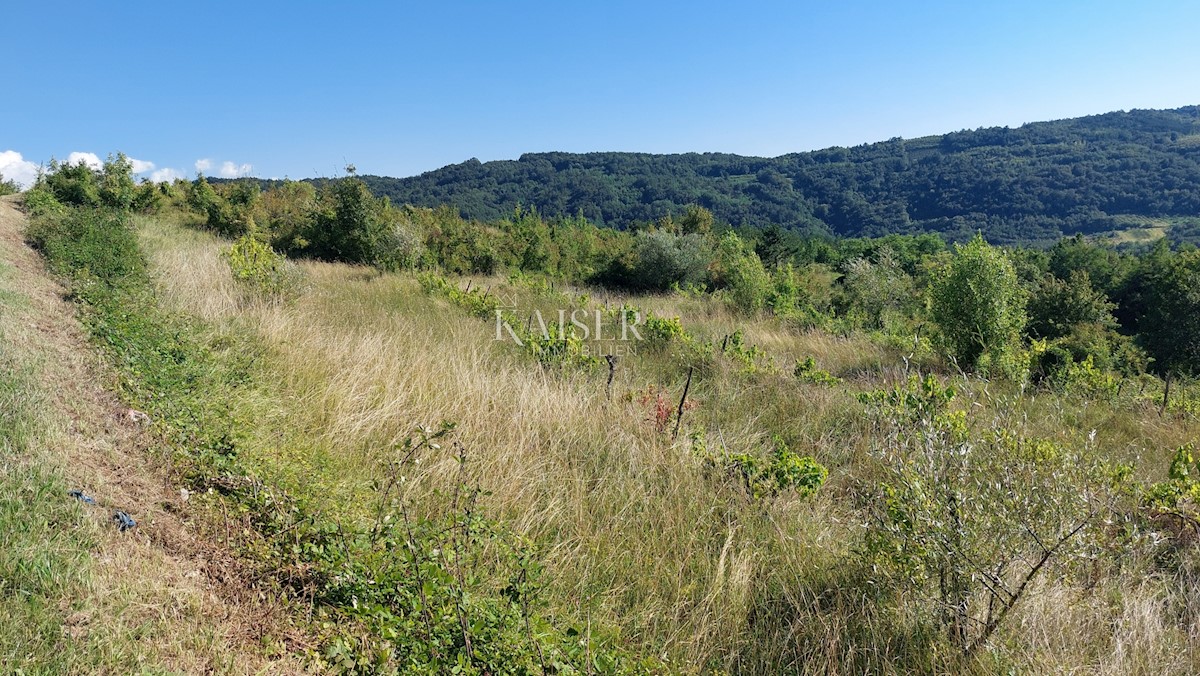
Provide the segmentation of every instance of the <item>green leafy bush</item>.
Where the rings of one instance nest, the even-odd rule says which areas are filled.
[[[979,235],[966,244],[957,246],[954,258],[935,275],[931,288],[931,318],[941,331],[941,339],[949,354],[963,367],[1016,378],[1021,375],[1017,357],[1021,332],[1025,325],[1025,295],[1018,282],[1013,264],[1005,253],[988,245]]]
[[[649,313],[638,328],[646,346],[650,349],[656,351],[661,351],[674,342],[686,339],[688,335],[684,329],[679,317],[665,318]]]
[[[1047,439],[1028,438],[995,426],[975,434],[966,413],[949,408],[955,393],[932,378],[859,395],[879,427],[871,454],[877,461],[878,481],[863,489],[870,516],[863,556],[878,588],[894,590],[902,612],[912,612],[943,631],[949,646],[969,657],[989,640],[1030,587],[1031,583],[1052,566],[1065,573],[1071,561],[1086,561],[1108,535],[1101,525],[1110,512],[1117,489],[1111,471],[1088,451]]]
[[[723,459],[727,469],[740,479],[748,495],[756,499],[765,499],[775,497],[786,492],[792,492],[804,498],[813,494],[824,484],[829,471],[810,456],[801,456],[790,450],[781,438],[775,436],[773,450],[766,459],[750,453],[739,453],[729,454]]]
[[[827,371],[819,369],[816,364],[815,360],[812,356],[808,356],[803,360],[797,361],[794,369],[793,374],[799,381],[821,385],[836,385],[841,383],[842,379],[832,375]]]
[[[235,279],[253,294],[270,298],[285,299],[300,292],[303,282],[303,276],[299,268],[252,235],[244,235],[232,244],[223,254]]]

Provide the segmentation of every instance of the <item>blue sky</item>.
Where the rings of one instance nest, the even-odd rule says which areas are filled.
[[[0,52],[7,56],[0,116],[0,174],[26,176],[49,157],[101,158],[120,149],[138,161],[145,177],[246,174],[266,177],[336,175],[350,162],[362,173],[407,176],[468,159],[512,159],[531,151],[729,152],[770,156],[819,148],[1104,112],[1200,104],[1200,51],[1194,46],[1200,8],[1197,2],[846,2],[477,2],[239,3],[57,2],[9,2],[0,13]]]

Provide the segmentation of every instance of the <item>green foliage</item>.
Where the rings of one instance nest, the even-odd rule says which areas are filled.
[[[544,366],[567,368],[590,368],[600,364],[600,358],[590,353],[587,346],[575,330],[575,326],[568,324],[562,328],[556,322],[548,322],[545,327],[534,327],[527,331],[521,331],[517,333],[521,346]],[[517,331],[517,327],[510,324],[512,330]]]
[[[132,211],[145,214],[149,214],[156,213],[161,207],[163,203],[164,193],[162,187],[154,183],[148,181],[144,181],[135,189],[130,207]]]
[[[964,367],[1013,376],[1017,375],[1016,358],[1020,334],[1026,322],[1024,293],[1018,284],[1013,264],[1003,252],[988,245],[977,235],[970,243],[957,246],[954,258],[938,272],[932,283],[930,315],[941,331],[941,339],[951,357]]]
[[[0,196],[15,194],[20,192],[20,188],[14,180],[4,178],[3,174],[0,174]]]
[[[1177,448],[1170,464],[1167,480],[1148,486],[1143,497],[1144,504],[1152,509],[1179,513],[1194,518],[1200,516],[1200,461],[1196,456],[1194,444],[1188,444]]]
[[[706,283],[708,268],[713,259],[712,248],[706,239],[700,234],[677,235],[661,230],[638,232],[635,246],[636,258],[633,269],[629,273],[629,285],[646,289],[665,290],[675,285],[682,286]]]
[[[667,215],[684,213],[688,204],[704,204],[716,221],[753,228],[776,224],[792,230],[862,237],[896,233],[939,232],[961,242],[981,230],[990,241],[1004,243],[1051,241],[1066,233],[1093,233],[1126,227],[1121,215],[1192,216],[1200,212],[1200,187],[1194,148],[1177,144],[1172,137],[1189,134],[1200,117],[1200,106],[1169,110],[1138,110],[1004,128],[984,128],[916,139],[896,139],[849,148],[837,147],[767,159],[718,153],[659,155],[631,153],[529,153],[514,161],[481,162],[472,160],[405,179],[366,177],[374,191],[397,202],[434,207],[450,202],[468,219],[495,220],[506,217],[517,204],[532,206],[548,217],[582,214],[593,222],[616,228],[654,222]],[[1109,291],[1094,270],[1092,280]]]
[[[914,610],[942,629],[949,644],[968,656],[984,645],[1028,590],[1030,584],[1050,567],[1066,572],[1071,561],[1085,561],[1106,533],[1100,525],[1116,491],[1111,472],[1088,452],[1051,440],[1024,437],[999,427],[973,433],[967,413],[950,409],[955,393],[930,377],[891,389],[867,393],[860,397],[881,428],[872,456],[878,461],[879,487],[864,487],[871,515],[863,555],[879,586],[905,592],[896,596],[899,602],[916,602]]]
[[[223,194],[214,189],[202,175],[192,185],[188,198],[188,203],[191,208],[205,215],[207,228],[226,238],[240,238],[255,231],[256,226],[253,215],[258,197],[257,186],[248,182],[233,183],[223,186]]]
[[[1051,275],[1045,276],[1030,297],[1028,307],[1029,319],[1028,330],[1031,336],[1052,339],[1067,336],[1075,325],[1085,323],[1096,324],[1111,328],[1116,328],[1116,321],[1112,314],[1116,306],[1108,299],[1104,293],[1093,288],[1087,270],[1077,269],[1070,273],[1068,282]]]
[[[667,318],[656,316],[652,313],[648,313],[639,329],[645,345],[652,350],[662,350],[674,342],[685,340],[688,336],[678,317]]]
[[[62,215],[66,210],[66,206],[57,199],[54,193],[44,185],[39,185],[25,192],[23,204],[30,216],[37,217],[47,215]]]
[[[38,198],[42,205],[38,209],[44,215],[32,222],[26,233],[30,242],[43,253],[56,273],[74,278],[84,285],[99,284],[109,287],[135,288],[146,283],[148,279],[145,262],[138,247],[137,241],[124,216],[118,212],[76,208],[63,211],[45,208],[42,198]]]
[[[39,183],[38,187],[43,187],[54,195],[56,199],[64,204],[78,206],[98,206],[101,202],[96,173],[82,160],[75,164],[60,164],[53,159],[49,166],[49,172]]]
[[[1147,257],[1146,317],[1139,325],[1144,345],[1155,361],[1155,367],[1161,372],[1200,373],[1200,250],[1194,249],[1174,254],[1161,253]]]
[[[897,320],[908,315],[912,309],[915,294],[913,280],[902,268],[889,248],[885,247],[877,251],[877,261],[873,262],[865,258],[855,258],[845,265],[842,283],[845,297],[846,313],[854,323],[873,330],[886,329],[895,324]]]
[[[739,329],[725,337],[722,342],[721,353],[738,365],[744,374],[751,375],[773,366],[770,359],[760,347],[746,344],[743,331]]]
[[[101,203],[106,206],[124,211],[128,211],[133,208],[139,192],[132,177],[132,162],[122,153],[118,153],[115,157],[111,155],[104,162],[100,176],[98,190]]]
[[[372,265],[385,269],[393,269],[404,266],[406,259],[411,265],[412,249],[404,250],[407,239],[397,234],[396,216],[386,199],[375,198],[365,184],[357,177],[347,177],[334,182],[320,194],[316,211],[311,224],[304,236],[307,243],[305,253],[318,259]]]
[[[732,305],[744,313],[754,313],[764,308],[769,301],[773,288],[772,279],[755,252],[751,249],[733,232],[729,231],[723,235],[717,248],[715,265],[716,269],[717,284],[727,287]]]
[[[807,356],[805,359],[797,361],[793,371],[794,376],[802,382],[821,385],[836,385],[841,383],[842,379],[832,375],[827,371],[818,368],[815,359],[811,356]]]
[[[303,282],[303,276],[299,268],[252,235],[244,235],[233,243],[223,254],[235,279],[253,294],[268,298],[285,299],[300,292]]]
[[[431,272],[419,273],[417,279],[425,293],[436,293],[445,297],[453,303],[466,310],[470,315],[483,319],[493,319],[501,308],[501,303],[499,298],[485,291],[469,288],[461,289],[449,282],[446,278]]]
[[[793,493],[801,497],[811,496],[822,486],[828,476],[828,470],[810,456],[800,456],[791,450],[781,438],[775,436],[771,454],[766,459],[751,453],[727,453],[722,460],[726,469],[742,483],[747,495],[758,500],[773,498],[785,493]]]

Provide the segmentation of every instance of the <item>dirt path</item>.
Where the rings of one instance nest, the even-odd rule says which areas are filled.
[[[184,495],[166,481],[166,468],[155,457],[152,438],[104,386],[113,381],[76,320],[74,308],[62,298],[64,288],[45,270],[41,258],[23,241],[25,218],[19,209],[19,196],[0,197],[0,261],[9,265],[10,285],[28,300],[0,308],[21,322],[11,322],[5,338],[17,348],[37,355],[44,390],[50,398],[56,453],[71,485],[98,499],[99,506],[90,510],[100,523],[101,541],[95,553],[88,598],[64,600],[64,612],[68,612],[67,631],[72,640],[93,642],[116,650],[135,651],[132,660],[147,667],[186,673],[293,673],[303,669],[287,659],[272,660],[263,655],[264,634],[281,625],[277,610],[264,603],[242,583],[237,562],[218,546],[199,537],[188,518],[189,505]],[[139,523],[136,529],[121,534],[109,520],[114,510],[129,512]]]

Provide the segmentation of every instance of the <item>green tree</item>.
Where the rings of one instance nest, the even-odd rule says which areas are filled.
[[[362,180],[355,177],[348,177],[336,181],[321,197],[320,204],[305,238],[308,242],[307,253],[319,259],[374,265],[384,264],[387,258],[386,246],[393,226],[388,217],[391,211],[385,201],[375,198]]]
[[[860,257],[846,263],[843,284],[848,314],[870,329],[885,329],[913,302],[913,283],[911,277],[902,269],[889,248],[883,247],[877,253],[877,263]]]
[[[1200,373],[1200,250],[1193,249],[1185,252],[1156,255],[1147,260],[1149,270],[1147,274],[1146,317],[1140,322],[1141,336],[1145,347],[1155,361],[1155,369],[1163,373]]]
[[[698,234],[679,236],[660,230],[638,232],[635,248],[636,258],[630,282],[636,286],[652,289],[665,290],[676,284],[684,285],[705,283],[707,270],[713,259],[713,251],[707,239]]]
[[[135,202],[137,189],[136,185],[132,177],[132,163],[124,153],[119,153],[115,156],[109,155],[103,165],[99,183],[99,196],[105,205],[122,210],[130,210]]]
[[[1046,275],[1030,297],[1028,306],[1029,322],[1028,329],[1031,336],[1049,339],[1058,338],[1069,334],[1073,326],[1083,323],[1091,323],[1111,328],[1117,328],[1112,313],[1115,306],[1102,291],[1093,288],[1089,273],[1085,270],[1074,270],[1066,281],[1053,275]]]
[[[696,234],[708,236],[712,231],[714,223],[714,217],[711,211],[703,207],[693,204],[687,206],[683,216],[679,222],[679,227],[681,234],[685,235]]]
[[[931,318],[941,331],[941,337],[948,354],[962,366],[986,372],[999,372],[1015,375],[1016,354],[1021,332],[1026,322],[1026,294],[1019,285],[1013,264],[1004,252],[989,245],[978,235],[967,244],[956,246],[955,255],[948,264],[936,272],[931,287]]]
[[[772,291],[772,279],[756,253],[746,245],[738,235],[730,230],[722,237],[717,250],[716,267],[719,280],[730,292],[730,298],[734,306],[745,312],[756,312],[764,307]]]

